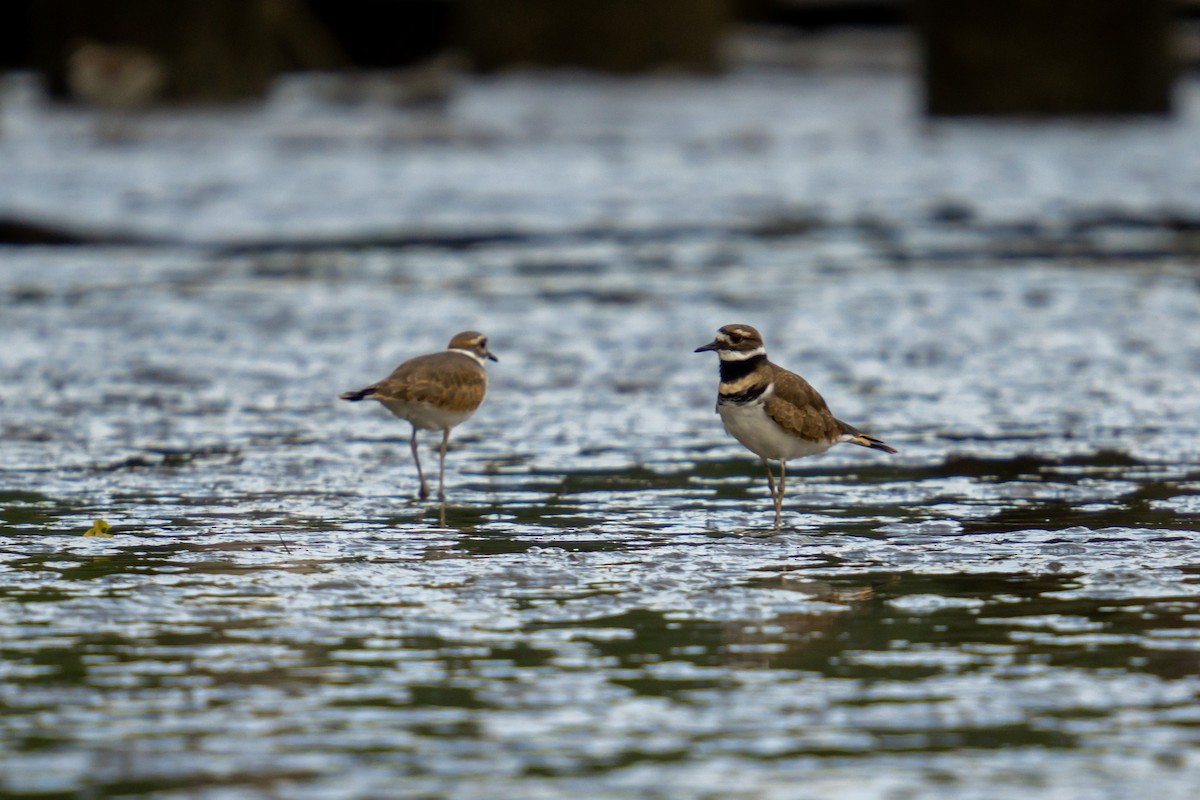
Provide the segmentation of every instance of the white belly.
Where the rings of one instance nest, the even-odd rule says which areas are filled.
[[[832,445],[822,442],[813,442],[787,433],[767,415],[762,402],[744,405],[722,404],[717,409],[727,431],[744,446],[760,457],[775,460],[787,460],[824,453]]]
[[[408,421],[419,429],[428,430],[449,430],[472,416],[473,411],[459,412],[449,412],[427,403],[411,401],[401,401],[393,400],[389,401],[379,400],[393,414]]]

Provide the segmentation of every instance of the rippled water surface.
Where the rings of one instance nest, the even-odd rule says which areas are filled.
[[[970,194],[971,143],[1004,138],[989,128],[920,133],[896,86],[854,83],[804,89],[806,102],[861,121],[859,147],[878,153],[883,188],[898,192],[909,156],[942,165],[923,207],[962,197],[983,218],[931,220],[884,203],[881,220],[780,221],[775,196],[753,223],[755,195],[737,204],[737,164],[768,158],[778,87],[715,86],[713,98],[740,97],[743,129],[732,152],[725,115],[701,115],[692,141],[668,146],[644,107],[659,95],[604,82],[538,83],[473,87],[464,102],[517,110],[494,137],[405,145],[354,138],[356,121],[330,120],[310,148],[343,142],[339,155],[255,165],[255,191],[204,200],[181,241],[120,247],[10,248],[0,254],[0,792],[10,796],[557,798],[1186,798],[1200,782],[1200,403],[1200,285],[1183,234],[1142,227],[1069,228],[1120,172],[1157,181],[1155,141],[1189,153],[1188,121],[1056,129],[1044,147],[1004,153],[1039,191],[1002,193],[1044,227],[997,230],[988,193]],[[241,206],[249,233],[269,231],[278,208],[259,196],[350,163],[360,176],[411,157],[406,147],[433,147],[462,172],[460,192],[512,235],[453,238],[455,195],[402,229],[407,241],[375,246],[230,246],[219,218]],[[758,325],[773,356],[820,387],[837,414],[900,448],[896,457],[847,446],[793,465],[783,533],[775,535],[761,466],[724,433],[715,414],[716,359],[691,351],[729,321]],[[335,399],[465,328],[485,330],[499,359],[483,409],[455,432],[447,465],[448,527],[416,495],[406,427],[379,408]],[[144,159],[165,197],[204,169],[156,138],[131,146],[94,145],[86,174],[132,192],[122,161]],[[349,181],[337,237],[418,198]],[[626,176],[634,221],[599,225],[589,188],[599,164]],[[512,171],[536,164],[529,195],[470,184],[480,147]],[[871,162],[824,162],[837,204],[870,196]],[[18,124],[0,146],[26,155],[81,141],[80,120],[65,116],[36,144]],[[1134,152],[1095,180],[1098,195],[1056,152]],[[615,141],[566,123],[582,110],[629,126]],[[717,207],[688,194],[724,168],[731,182]],[[551,132],[527,142],[502,128],[529,117]],[[165,210],[132,211],[132,227],[156,236]],[[691,159],[702,178],[657,186]],[[53,175],[58,167],[31,158],[21,174]],[[689,87],[679,104],[702,109],[705,89]],[[112,523],[111,537],[83,536],[97,517]],[[1142,185],[1131,177],[1130,208],[1144,214]],[[414,171],[428,204],[438,180]],[[301,215],[316,211],[311,194],[295,200]],[[1169,190],[1190,203],[1185,177]],[[267,137],[261,147],[301,146]]]

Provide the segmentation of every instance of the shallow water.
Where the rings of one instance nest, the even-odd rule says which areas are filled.
[[[1200,442],[1200,287],[1188,255],[1158,238],[1136,258],[1104,235],[1086,240],[1092,255],[1010,249],[1039,237],[999,234],[981,221],[947,225],[893,218],[894,237],[835,220],[801,230],[750,230],[728,215],[712,227],[580,230],[549,201],[533,232],[463,244],[296,249],[163,246],[8,249],[2,254],[0,352],[0,792],[13,796],[558,798],[1187,797],[1200,779],[1198,675]],[[774,536],[762,468],[720,429],[713,355],[691,353],[722,323],[757,324],[776,360],[808,376],[839,415],[901,449],[896,457],[846,446],[792,465],[785,532]],[[416,494],[406,428],[379,408],[335,399],[468,326],[486,331],[498,356],[484,408],[456,431],[447,464],[449,527]],[[637,100],[601,82],[591,101],[628,114],[655,148]],[[247,201],[248,228],[271,228],[269,208]],[[81,536],[97,517],[112,523],[112,538]],[[745,101],[767,128],[771,97]],[[191,234],[221,239],[213,216]]]

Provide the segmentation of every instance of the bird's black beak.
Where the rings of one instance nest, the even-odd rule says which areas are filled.
[[[497,357],[489,351],[485,355],[486,358],[494,362],[498,362],[499,361]]]
[[[720,347],[720,343],[714,340],[714,341],[708,344],[702,346],[695,349],[694,352],[698,353],[701,352],[718,350]]]

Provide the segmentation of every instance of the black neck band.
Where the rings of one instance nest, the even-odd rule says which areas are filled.
[[[767,359],[763,353],[747,359],[738,361],[724,360],[719,361],[720,381],[724,383],[738,381],[757,369]]]

